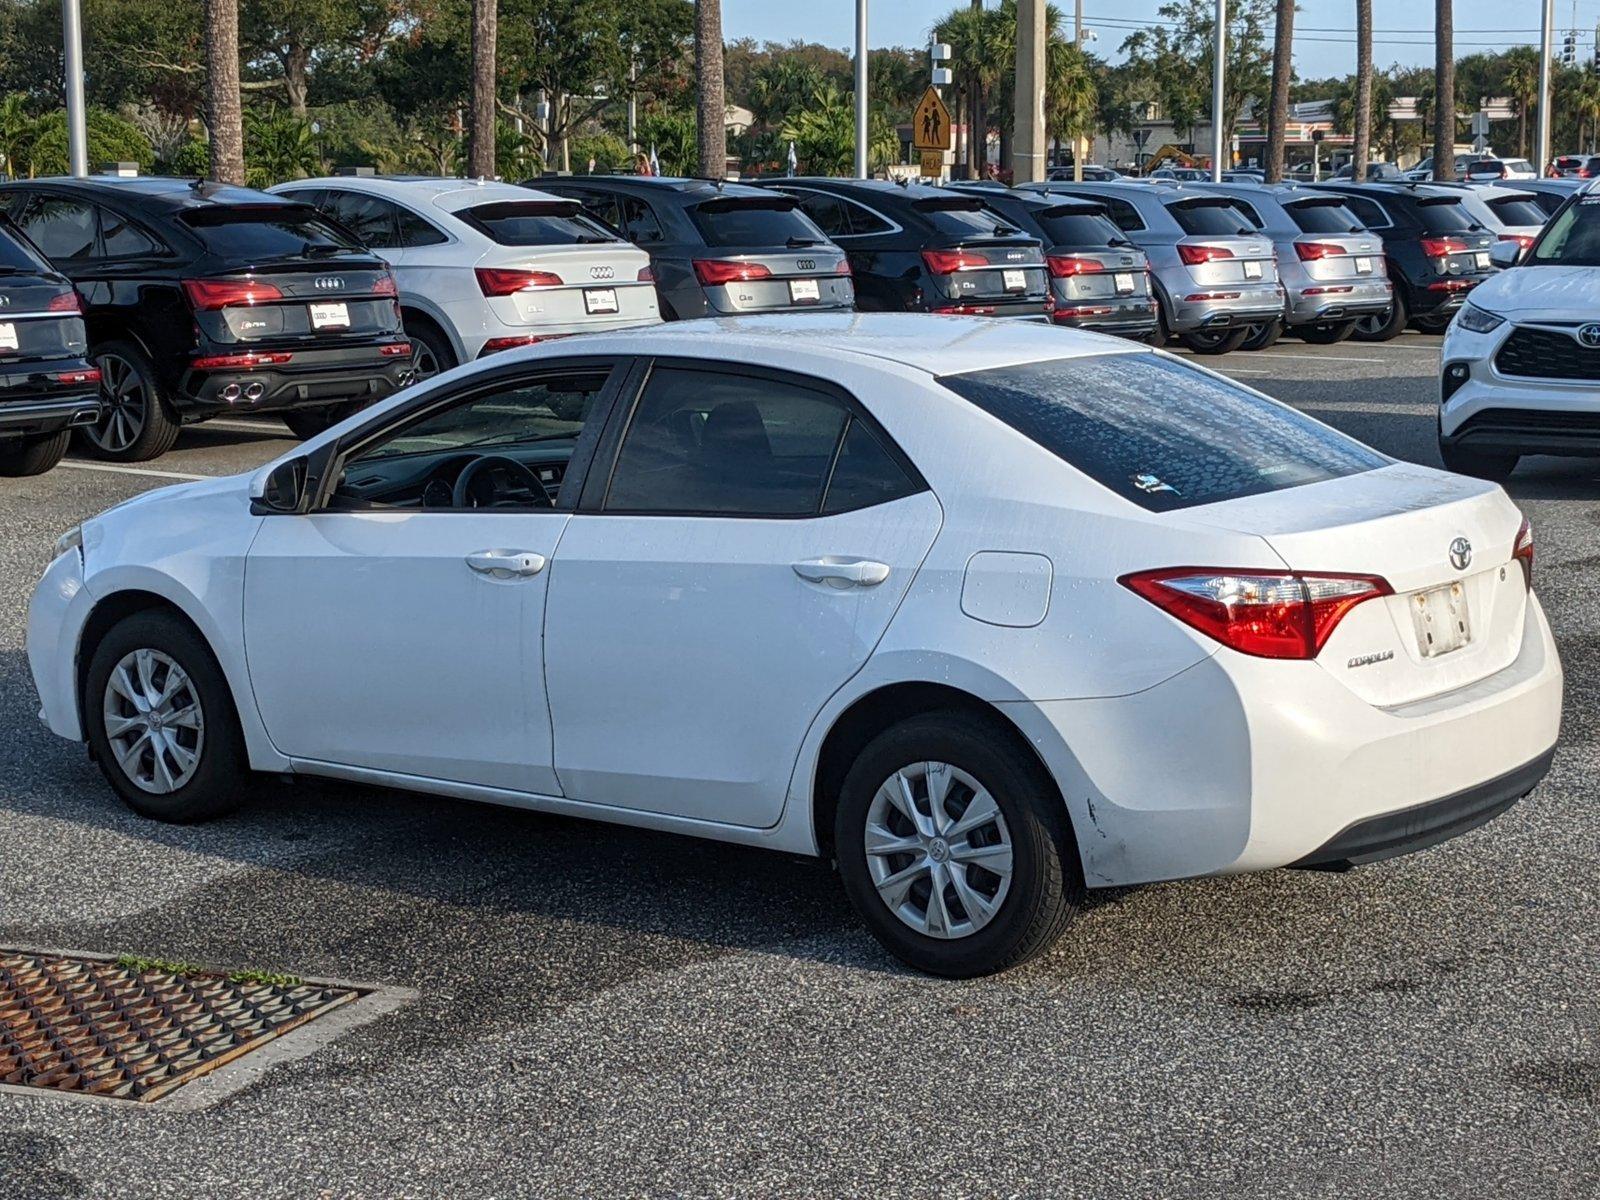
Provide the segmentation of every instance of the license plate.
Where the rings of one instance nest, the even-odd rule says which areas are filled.
[[[1462,583],[1455,583],[1413,594],[1409,601],[1419,651],[1424,658],[1436,657],[1457,650],[1471,641],[1471,629],[1466,592]]]
[[[10,350],[15,351],[19,349],[19,342],[15,324],[11,323],[0,323],[0,351]]]
[[[820,290],[818,281],[811,279],[798,279],[789,281],[789,290],[792,303],[817,303],[820,298]]]
[[[1114,278],[1114,285],[1118,295],[1131,295],[1134,290],[1134,276],[1129,273],[1115,273]]]
[[[1263,277],[1263,267],[1260,261],[1254,260],[1246,260],[1244,263],[1244,275],[1246,279],[1259,279]]]
[[[614,288],[593,288],[584,290],[584,299],[586,312],[590,314],[617,313],[619,308],[616,292]]]
[[[330,303],[316,303],[309,306],[311,325],[314,330],[341,328],[348,328],[350,324],[347,304],[343,302],[334,302]]]
[[[1026,290],[1026,273],[1022,270],[1007,269],[1003,271],[1003,287],[1006,292],[1021,292]]]
[[[1475,253],[1474,258],[1477,269],[1482,270],[1488,269],[1491,265],[1491,259],[1488,252],[1480,251]]]
[[[1358,274],[1370,274],[1373,269],[1373,263],[1371,257],[1356,257],[1354,261],[1355,269]]]

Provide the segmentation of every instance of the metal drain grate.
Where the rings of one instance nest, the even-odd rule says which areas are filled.
[[[258,1048],[282,1034],[358,997],[355,989],[294,981],[266,981],[209,974],[181,974],[131,963],[83,957],[0,951],[0,1084],[147,1102],[157,1099],[197,1077]]]

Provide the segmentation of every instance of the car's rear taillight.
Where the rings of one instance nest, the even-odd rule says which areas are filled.
[[[1311,241],[1309,242],[1297,242],[1295,246],[1298,257],[1305,261],[1316,261],[1345,254],[1344,248],[1336,243]]]
[[[1181,261],[1187,265],[1201,265],[1222,260],[1235,258],[1233,251],[1227,247],[1203,244],[1179,243],[1177,248]]]
[[[771,278],[772,272],[764,264],[733,260],[693,260],[693,268],[701,286],[718,286],[730,283]]]
[[[930,273],[937,275],[948,275],[967,269],[983,267],[990,265],[986,256],[977,253],[958,250],[925,249],[921,253],[922,260]]]
[[[853,277],[853,270],[847,258],[841,258],[835,268],[834,274],[839,276],[848,277]]]
[[[1380,576],[1331,573],[1268,572],[1187,566],[1125,575],[1118,581],[1184,623],[1236,651],[1258,657],[1305,660],[1315,658],[1343,617],[1361,602],[1393,593],[1389,584]]]
[[[655,279],[653,268],[647,265],[639,269],[636,276],[636,281],[642,283],[654,283]]]
[[[90,367],[86,369],[56,373],[55,378],[58,383],[65,384],[98,384],[101,380],[101,370],[97,367]]]
[[[1525,250],[1531,247],[1536,239],[1533,235],[1523,234],[1499,234],[1497,240],[1516,243],[1521,249]]]
[[[563,281],[559,275],[550,272],[502,268],[479,268],[474,269],[481,293],[487,297],[507,296],[528,288],[562,286]]]
[[[410,342],[397,342],[386,344],[379,347],[380,356],[387,357],[410,357],[414,351]]]
[[[385,272],[373,285],[371,294],[376,296],[398,298],[398,288],[395,279],[391,273]]]
[[[1458,239],[1450,238],[1435,238],[1425,237],[1420,240],[1420,246],[1425,256],[1430,257],[1444,257],[1456,253],[1465,253],[1468,249],[1466,243]]]
[[[280,289],[272,284],[250,279],[183,279],[182,286],[185,294],[193,308],[198,311],[212,311],[232,306],[247,306],[285,298]]]
[[[533,345],[552,340],[556,340],[569,335],[555,334],[545,335],[522,335],[491,338],[486,340],[479,352],[480,357],[510,349]]]
[[[1050,274],[1055,278],[1067,278],[1087,274],[1101,273],[1106,269],[1103,263],[1094,259],[1069,256],[1049,255],[1046,259]]]
[[[192,369],[204,371],[219,370],[246,370],[264,366],[282,365],[291,361],[294,356],[291,352],[247,351],[243,352],[193,357],[189,364]]]
[[[70,290],[50,298],[46,305],[46,311],[55,312],[82,313],[82,306],[79,297],[75,290]]]
[[[1524,517],[1518,532],[1512,553],[1513,559],[1520,563],[1524,572],[1526,585],[1531,589],[1535,556],[1534,537],[1530,521]]]

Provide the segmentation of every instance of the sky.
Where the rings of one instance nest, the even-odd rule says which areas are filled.
[[[853,43],[855,0],[807,0],[803,4],[777,0],[723,0],[724,36],[729,40],[745,37],[783,42],[797,39],[846,48]],[[1346,74],[1354,71],[1354,4],[1347,0],[1300,0],[1296,16],[1295,68],[1303,79]],[[1454,0],[1455,41],[1458,55],[1505,48],[1517,44],[1538,45],[1539,0]],[[1374,4],[1374,61],[1378,65],[1432,65],[1433,5],[1426,0],[1377,0]],[[870,0],[869,35],[872,46],[926,44],[932,24],[964,0]],[[1157,18],[1161,0],[1083,0],[1086,27],[1099,33],[1092,51],[1117,62],[1122,57],[1117,49],[1134,26]],[[1595,27],[1600,18],[1600,0],[1555,0],[1556,46],[1575,12],[1582,56],[1592,53]],[[1070,18],[1072,0],[1053,0]]]

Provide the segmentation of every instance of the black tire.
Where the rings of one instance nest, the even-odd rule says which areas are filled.
[[[16,478],[41,474],[57,465],[65,454],[71,435],[70,430],[63,430],[57,433],[43,437],[16,441],[0,440],[0,476]]]
[[[1194,330],[1179,335],[1181,342],[1195,354],[1222,355],[1238,350],[1253,331],[1251,326],[1238,326],[1209,330]]]
[[[1409,314],[1403,295],[1397,288],[1394,293],[1392,306],[1385,313],[1372,316],[1358,318],[1352,335],[1355,340],[1365,342],[1386,342],[1394,339],[1404,332],[1409,322]]]
[[[102,372],[100,419],[93,425],[78,428],[81,447],[91,456],[108,461],[126,463],[152,460],[170,450],[177,439],[181,426],[172,402],[162,386],[154,368],[142,349],[131,341],[113,340],[95,345],[89,355]]]
[[[1300,326],[1294,330],[1295,334],[1307,343],[1317,345],[1331,345],[1346,341],[1355,331],[1357,322],[1352,320]]]
[[[1162,303],[1157,297],[1156,308],[1156,329],[1145,338],[1149,344],[1157,348],[1164,348],[1169,344],[1172,335],[1167,321]]]
[[[1043,952],[1061,936],[1075,915],[1084,893],[1080,862],[1060,796],[1035,758],[1007,726],[946,711],[912,717],[883,732],[863,750],[847,774],[841,789],[835,825],[835,849],[845,889],[862,920],[888,951],[917,970],[944,977],[969,978],[1009,969]],[[873,881],[864,842],[869,812],[880,785],[901,770],[928,762],[947,763],[977,780],[995,800],[1012,842],[1012,875],[999,907],[988,923],[963,936],[943,939],[915,930],[886,905]],[[975,882],[970,868],[962,867],[966,884]]]
[[[1447,444],[1441,439],[1439,446],[1440,455],[1446,469],[1453,472],[1495,482],[1504,482],[1514,471],[1520,460],[1520,456],[1514,453],[1493,453]]]
[[[280,418],[297,438],[305,440],[315,436],[369,405],[369,401],[358,401],[313,408],[288,410],[279,414]]]
[[[459,364],[447,338],[432,322],[425,318],[413,316],[405,332],[413,344],[412,366],[416,380],[421,381]]]
[[[1247,351],[1256,351],[1266,349],[1277,343],[1283,333],[1284,323],[1280,320],[1274,320],[1252,328],[1247,336],[1241,344],[1240,348]]]
[[[110,629],[95,648],[88,665],[83,703],[85,729],[91,751],[109,783],[128,806],[143,816],[168,822],[187,823],[209,819],[233,810],[246,799],[251,782],[247,755],[230,689],[207,644],[190,625],[168,612],[146,610],[133,614]],[[194,748],[199,757],[192,774],[175,790],[158,794],[141,788],[119,763],[106,729],[105,699],[111,674],[126,656],[140,650],[153,650],[173,661],[189,677],[187,688],[203,719],[202,738]]]

